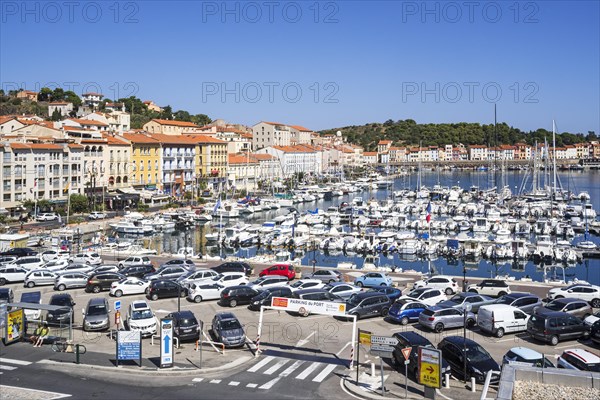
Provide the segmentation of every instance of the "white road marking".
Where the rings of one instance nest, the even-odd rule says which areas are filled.
[[[327,375],[337,367],[337,364],[329,364],[328,366],[324,368],[322,372],[317,375],[312,381],[315,382],[322,382],[327,376]]]
[[[50,395],[53,397],[43,397],[47,400],[54,400],[69,397],[72,395],[62,393],[39,390],[20,387],[4,385],[0,385],[0,391],[1,393],[3,388],[13,389],[21,395],[26,394],[27,391],[39,393],[46,395]]]
[[[287,359],[283,359],[279,361],[274,365],[264,372],[264,374],[268,375],[272,375],[274,372],[278,370],[286,364],[289,360]]]
[[[256,364],[252,367],[247,370],[247,372],[255,372],[267,364],[276,357],[273,356],[268,356],[262,360],[258,363]]]
[[[201,382],[205,379],[203,378],[195,378],[194,377],[193,382]]]
[[[281,377],[285,377],[288,376],[301,365],[306,361],[300,360],[299,360],[295,362],[289,367],[280,374]]]
[[[336,353],[336,356],[340,357],[339,356],[348,346],[352,344],[352,342],[348,342],[341,350]]]
[[[258,388],[261,389],[265,390],[269,389],[277,383],[281,378],[282,377],[277,377],[269,381]]]
[[[306,378],[309,375],[317,368],[321,365],[323,365],[319,362],[313,362],[309,367],[304,370],[301,374],[296,377],[296,379],[298,379],[302,380]]]
[[[232,386],[237,386],[241,383],[236,381],[232,381],[227,385]]]
[[[567,345],[558,347],[553,347],[556,349],[561,349],[566,348],[573,347],[572,343],[571,345]]]
[[[0,356],[0,363],[7,363],[19,365],[24,365],[24,366],[32,364],[32,362],[20,360],[11,359],[5,358],[1,358]]]
[[[210,381],[210,383],[217,384],[218,384],[222,381],[219,379],[214,379]]]
[[[252,383],[250,383],[246,385],[246,387],[251,388],[255,388],[259,385]]]
[[[0,365],[0,369],[3,370],[11,371],[16,369],[19,367],[8,366],[4,365]]]
[[[305,344],[309,342],[310,338],[315,335],[316,331],[313,331],[311,334],[304,339],[298,341],[295,347],[301,347],[305,345]]]

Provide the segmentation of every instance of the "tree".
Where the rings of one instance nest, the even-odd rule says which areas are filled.
[[[168,105],[164,107],[162,112],[160,114],[160,119],[164,119],[169,120],[173,119],[173,114],[172,109],[170,105]]]
[[[70,214],[83,213],[88,211],[88,199],[86,196],[78,194],[71,194],[70,197]]]
[[[191,117],[191,121],[196,124],[202,126],[210,124],[213,121],[205,114],[197,114]]]
[[[174,119],[176,120],[188,122],[191,122],[191,117],[190,113],[184,110],[177,110],[173,115]]]
[[[52,93],[52,100],[55,101],[60,101],[64,100],[65,93],[63,89],[61,88],[56,88]]]
[[[75,92],[71,91],[65,91],[63,99],[66,101],[72,103],[75,108],[77,108],[82,104],[82,100],[81,99]]]
[[[38,101],[41,101],[48,102],[52,100],[53,91],[49,88],[47,87],[45,87],[41,89],[38,95]]]
[[[53,112],[51,118],[52,121],[60,121],[63,119],[61,110],[57,108]]]

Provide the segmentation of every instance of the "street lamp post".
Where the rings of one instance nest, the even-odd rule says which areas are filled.
[[[472,305],[471,304],[467,304],[463,306],[463,375],[465,383],[467,382],[467,358],[466,353],[467,355],[466,336],[467,314],[471,311],[472,307]]]
[[[312,247],[313,252],[312,267],[313,267],[312,270],[313,274],[315,273],[316,269],[316,242],[313,238]]]
[[[466,292],[466,274],[467,270],[466,269],[466,265],[463,264],[463,274],[462,291],[465,292]]]

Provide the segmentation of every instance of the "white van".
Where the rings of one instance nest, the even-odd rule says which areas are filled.
[[[506,333],[522,332],[527,330],[527,324],[529,316],[521,310],[513,306],[501,304],[492,304],[479,307],[477,322],[482,331],[492,334],[500,339]]]

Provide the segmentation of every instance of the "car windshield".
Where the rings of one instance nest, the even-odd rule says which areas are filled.
[[[545,307],[550,310],[557,311],[559,311],[563,309],[564,308],[564,304],[560,302],[549,302]]]
[[[222,275],[218,274],[220,275],[215,276],[212,278],[210,278],[214,281],[218,281],[224,276]]]
[[[67,297],[56,297],[58,298],[53,298],[50,303],[51,305],[66,306],[70,306],[71,304],[71,302],[69,298]]]
[[[145,310],[139,310],[133,311],[131,319],[136,320],[152,318],[153,314],[152,314],[151,310],[147,309]]]
[[[265,278],[259,278],[254,281],[250,283],[252,284],[259,284],[265,281]]]
[[[425,290],[426,289],[417,289],[412,291],[406,296],[414,298],[418,298]]]
[[[495,303],[499,304],[503,304],[510,305],[514,300],[514,298],[507,296],[503,296],[496,300]]]
[[[181,327],[185,327],[194,326],[198,324],[197,320],[194,318],[188,318],[180,320],[180,325]]]
[[[490,358],[490,356],[488,352],[482,347],[478,345],[474,345],[476,346],[468,346],[466,350],[467,357],[469,361],[475,362],[479,362],[484,361]]]
[[[224,320],[221,322],[221,326],[223,330],[228,330],[241,329],[241,326],[238,320],[234,319],[229,319],[231,320]]]
[[[300,287],[305,284],[305,282],[299,281],[296,282],[289,286],[293,288],[297,288]]]
[[[265,291],[260,291],[258,295],[254,297],[257,299],[264,299],[268,297],[271,293],[270,291],[264,290]]]
[[[354,306],[358,306],[360,303],[360,299],[358,295],[358,294],[354,293],[356,294],[351,295],[349,299],[347,301],[350,305]]]
[[[0,292],[0,299],[4,300],[8,300],[9,298],[9,292],[7,291],[2,291],[4,292]]]
[[[462,304],[464,301],[464,297],[461,295],[456,295],[449,299],[450,303],[451,302],[458,304]]]
[[[95,306],[90,306],[88,309],[87,315],[102,315],[107,314],[106,307],[103,305],[93,305]]]

